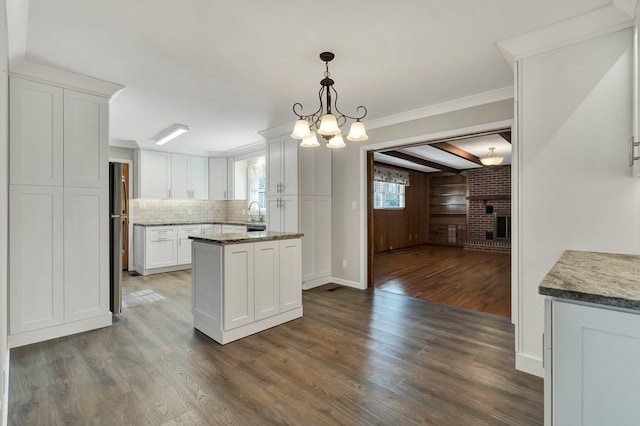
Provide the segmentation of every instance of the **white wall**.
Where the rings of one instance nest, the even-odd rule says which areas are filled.
[[[0,373],[0,423],[4,425],[7,421],[7,417],[9,358],[7,339],[8,306],[7,302],[8,252],[8,143],[8,52],[7,31],[5,15],[5,0],[0,0],[0,369],[3,373]],[[6,388],[3,382],[2,375],[5,375]]]
[[[469,106],[469,99],[458,103],[466,106],[459,109],[451,108],[446,112],[442,112],[423,118],[368,130],[369,139],[366,143],[347,142],[347,148],[332,151],[332,274],[336,282],[361,288],[366,288],[366,276],[361,272],[365,261],[361,254],[365,239],[365,233],[361,231],[361,220],[364,214],[361,199],[364,189],[361,183],[361,178],[366,172],[361,164],[361,147],[372,146],[391,142],[406,143],[432,140],[442,134],[464,134],[465,130],[491,123],[504,122],[513,119],[513,99],[500,99]],[[342,260],[347,260],[347,268],[342,267]],[[352,208],[352,202],[356,202],[356,209]],[[490,99],[483,95],[478,99]]]
[[[640,254],[640,179],[632,178],[628,162],[628,142],[632,132],[632,30],[627,29],[521,60],[518,65],[519,72],[519,202],[520,233],[519,261],[520,267],[520,300],[516,367],[534,374],[542,375],[543,298],[537,292],[538,284],[566,249]]]

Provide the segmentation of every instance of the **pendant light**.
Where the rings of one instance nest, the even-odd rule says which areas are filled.
[[[494,166],[498,165],[503,161],[503,157],[500,157],[495,154],[495,147],[488,147],[489,151],[486,157],[480,159],[481,163],[485,166]]]

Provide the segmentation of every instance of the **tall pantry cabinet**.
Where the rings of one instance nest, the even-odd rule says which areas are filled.
[[[270,138],[266,141],[267,165],[267,180],[266,184],[267,206],[267,227],[268,231],[299,232],[305,234],[302,238],[302,266],[303,288],[310,288],[330,282],[331,278],[331,151],[325,147],[305,148],[299,146],[300,142],[286,135]]]
[[[109,286],[108,98],[18,77],[10,77],[10,174],[9,260],[10,264],[9,343],[14,347],[110,325]]]

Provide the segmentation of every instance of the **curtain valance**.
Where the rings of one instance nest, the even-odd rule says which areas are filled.
[[[376,181],[386,182],[404,185],[405,186],[410,186],[409,172],[375,165],[374,168],[374,174],[373,179]]]

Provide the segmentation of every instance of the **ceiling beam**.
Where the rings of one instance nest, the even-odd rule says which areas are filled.
[[[482,165],[480,158],[460,148],[446,142],[440,142],[429,145],[438,149],[456,156],[463,159],[467,160],[479,165]]]
[[[506,132],[502,132],[498,133],[501,137],[509,143],[511,143],[511,131],[504,131]]]
[[[390,151],[385,151],[380,153],[382,154],[409,161],[413,163],[443,171],[454,173],[460,173],[461,170],[448,166],[428,160],[421,158],[399,151],[392,150]]]

